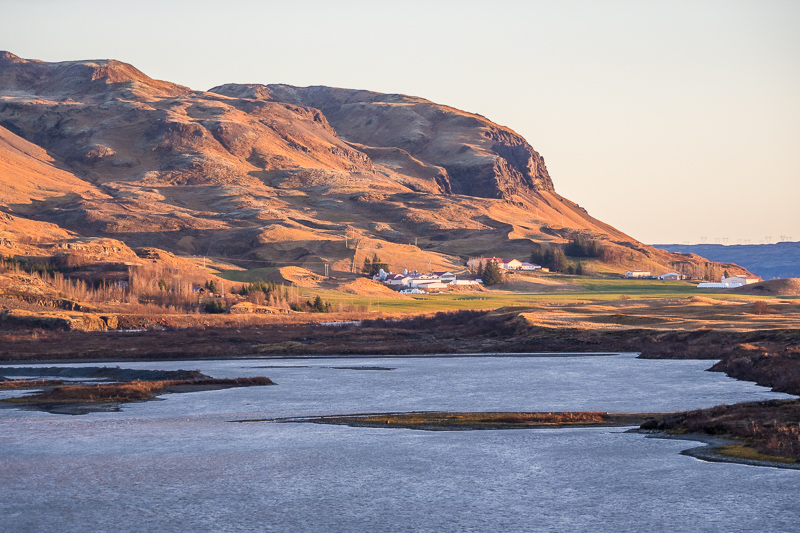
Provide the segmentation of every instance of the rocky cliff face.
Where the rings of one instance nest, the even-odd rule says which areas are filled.
[[[519,135],[480,116],[430,102],[424,99],[395,94],[383,94],[367,91],[340,89],[320,86],[303,88],[284,85],[240,85],[230,84],[212,88],[212,92],[241,98],[288,103],[320,109],[342,138],[371,153],[374,161],[392,164],[400,157],[421,162],[425,167],[437,169],[437,181],[442,192],[489,198],[510,199],[522,192],[555,191],[542,157]],[[391,149],[381,153],[375,148]]]

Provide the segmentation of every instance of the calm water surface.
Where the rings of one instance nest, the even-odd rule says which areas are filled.
[[[800,472],[703,462],[678,454],[695,443],[646,438],[617,428],[434,432],[305,424],[231,423],[237,419],[326,414],[423,410],[549,411],[554,410],[673,411],[740,401],[787,397],[704,370],[712,364],[707,361],[651,361],[622,355],[606,357],[309,359],[120,363],[122,367],[164,369],[197,368],[217,378],[267,374],[278,386],[168,395],[164,401],[126,405],[121,412],[70,416],[0,409],[0,531],[467,531],[798,531]]]

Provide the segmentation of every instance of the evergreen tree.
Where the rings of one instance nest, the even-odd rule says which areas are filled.
[[[569,263],[566,256],[561,248],[556,247],[549,252],[552,254],[549,259],[550,264],[549,268],[553,271],[558,272],[564,272],[568,267]]]
[[[483,274],[482,278],[484,285],[488,286],[496,284],[502,282],[503,274],[497,262],[495,261],[488,261]]]
[[[370,263],[369,260],[365,258],[364,271],[371,276],[377,275],[382,268],[385,272],[389,271],[388,263],[383,262],[375,252],[372,259]],[[366,269],[369,264],[369,270]]]

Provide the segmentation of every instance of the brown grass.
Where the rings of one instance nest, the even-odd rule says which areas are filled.
[[[9,389],[36,388],[55,386],[61,385],[63,382],[60,380],[34,379],[14,379],[12,380],[8,380],[0,381],[0,390]]]
[[[175,392],[183,388],[220,388],[270,385],[274,384],[268,377],[251,377],[249,378],[219,379],[214,378],[202,379],[145,381],[135,381],[128,383],[122,383],[91,385],[81,385],[58,387],[50,391],[24,397],[5,400],[17,403],[82,403],[105,402],[125,402],[149,400],[160,394],[167,392]]]
[[[650,421],[643,425],[642,429],[661,429],[686,433],[722,435],[745,440],[747,447],[763,455],[787,458],[796,461],[800,460],[800,400],[772,400],[764,402],[755,402],[726,405],[667,416],[659,420]]]
[[[321,423],[374,427],[394,427],[424,429],[498,429],[548,427],[586,425],[636,425],[649,415],[642,414],[612,414],[600,412],[430,412],[417,412],[413,413],[400,413],[323,417],[308,419],[293,419],[289,421],[307,421]]]

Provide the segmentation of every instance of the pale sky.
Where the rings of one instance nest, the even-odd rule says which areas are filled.
[[[544,157],[558,192],[588,209],[589,213],[642,241],[652,243],[777,242],[781,237],[800,242],[800,0],[646,1],[346,1],[0,0],[3,23],[0,47],[25,58],[52,61],[113,58],[133,64],[148,75],[202,90],[224,83],[284,83],[301,86],[324,85],[414,95],[479,114],[519,132]]]

